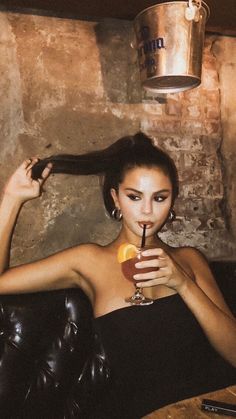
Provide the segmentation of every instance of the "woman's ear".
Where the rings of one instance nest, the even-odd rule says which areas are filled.
[[[120,208],[119,205],[119,201],[117,191],[113,188],[111,188],[110,191],[112,197],[116,208]]]

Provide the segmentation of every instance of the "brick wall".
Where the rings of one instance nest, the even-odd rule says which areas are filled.
[[[220,83],[217,68],[217,62],[211,49],[216,37],[207,36],[205,43],[201,87],[177,94],[163,96],[158,100],[162,103],[155,106],[153,98],[146,101],[141,126],[143,130],[155,138],[156,143],[172,155],[179,168],[180,190],[180,197],[176,204],[177,219],[172,226],[167,225],[162,237],[174,245],[192,245],[196,246],[209,256],[214,258],[231,257],[231,245],[227,228],[227,216],[224,205],[225,195],[222,161],[220,150],[223,139],[222,134],[221,111],[221,98]]]
[[[209,258],[236,259],[235,230],[236,206],[232,175],[235,164],[234,121],[235,104],[222,99],[229,91],[230,80],[226,86],[226,78],[231,76],[232,92],[236,84],[230,72],[235,65],[230,54],[225,56],[226,47],[236,49],[236,39],[207,35],[204,51],[202,83],[199,88],[183,93],[159,97],[146,96],[140,88],[136,51],[130,46],[134,36],[132,24],[126,21],[106,20],[99,22],[59,19],[51,17],[0,13],[1,32],[0,37],[1,62],[0,95],[1,153],[0,157],[1,187],[12,171],[25,157],[35,155],[44,156],[59,153],[79,153],[106,146],[121,136],[134,133],[140,129],[154,138],[157,145],[168,151],[174,158],[179,169],[181,193],[176,205],[177,219],[173,224],[165,227],[162,234],[163,239],[174,245],[189,245],[199,247]],[[64,175],[50,177],[44,195],[38,200],[26,204],[20,217],[13,243],[13,264],[41,257],[68,246],[87,241],[106,243],[116,235],[119,227],[106,216],[101,199],[99,179],[95,177],[72,177]],[[230,109],[230,125],[227,116]]]

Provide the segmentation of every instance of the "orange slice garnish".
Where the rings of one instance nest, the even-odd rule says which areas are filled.
[[[117,256],[119,264],[120,263],[122,263],[127,260],[133,258],[137,256],[138,250],[136,246],[130,243],[124,243],[119,247]]]

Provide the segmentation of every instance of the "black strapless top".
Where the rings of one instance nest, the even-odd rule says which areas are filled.
[[[218,355],[209,343],[195,318],[177,293],[168,297],[157,299],[152,305],[139,307],[133,306],[119,309],[99,317],[94,320],[96,331],[100,335],[111,370],[111,382],[100,405],[94,409],[94,418],[110,419],[114,418],[125,419],[137,419],[165,405],[224,387],[236,383],[236,369]]]

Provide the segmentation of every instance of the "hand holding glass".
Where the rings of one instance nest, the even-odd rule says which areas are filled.
[[[135,286],[135,291],[134,295],[130,297],[125,299],[126,302],[130,302],[133,305],[148,305],[153,303],[153,299],[147,298],[142,294],[142,288],[136,286],[136,280],[132,277],[136,274],[142,273],[146,273],[158,270],[158,268],[156,267],[136,268],[135,265],[138,262],[154,259],[154,256],[146,256],[142,255],[143,251],[151,248],[155,248],[155,246],[146,246],[142,248],[137,248],[137,252],[136,256],[126,260],[121,263],[121,267],[123,274],[125,278],[133,282]],[[146,279],[141,282],[150,280]]]

